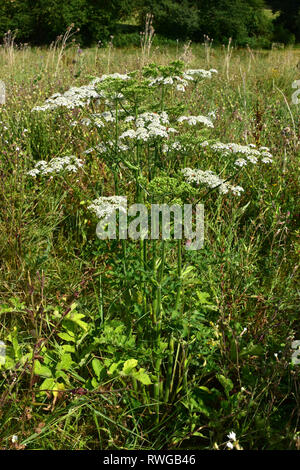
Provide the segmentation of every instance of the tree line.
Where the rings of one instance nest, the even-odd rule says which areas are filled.
[[[146,15],[150,12],[153,16],[153,25],[157,34],[170,39],[181,40],[203,41],[204,34],[214,39],[214,43],[223,43],[228,41],[229,37],[238,45],[267,46],[273,41],[289,44],[300,41],[300,0],[69,0],[65,2],[58,0],[0,0],[0,34],[2,38],[8,30],[17,31],[16,40],[20,42],[27,42],[34,45],[49,44],[65,31],[70,24],[74,24],[75,28],[80,28],[76,36],[82,45],[90,45],[99,41],[104,41],[117,31],[120,22],[134,22],[136,30],[142,30]],[[127,30],[123,28],[123,35]]]

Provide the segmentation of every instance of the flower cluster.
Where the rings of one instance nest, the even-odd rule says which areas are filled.
[[[162,85],[176,85],[176,90],[184,92],[190,81],[194,81],[200,78],[211,78],[213,73],[219,73],[214,69],[210,69],[209,71],[201,69],[190,69],[186,71],[180,76],[176,75],[167,77],[161,76],[155,77],[157,78],[150,77],[149,87],[157,86]]]
[[[97,77],[90,82],[90,84],[79,87],[72,87],[64,93],[56,93],[46,100],[42,106],[37,106],[32,109],[32,111],[42,111],[51,110],[55,109],[59,107],[65,107],[69,109],[72,109],[76,107],[82,107],[91,102],[89,101],[97,99],[105,98],[106,94],[101,90],[99,91],[97,86],[107,80],[113,80],[117,79],[126,81],[131,78],[129,75],[125,74],[114,73],[114,74],[107,75],[105,74],[100,77]],[[122,96],[117,96],[117,98],[122,98]]]
[[[238,144],[234,143],[227,143],[227,144],[219,142],[211,144],[206,141],[202,142],[201,146],[206,148],[207,147],[216,152],[221,152],[223,156],[228,156],[234,154],[239,154],[246,158],[239,158],[235,161],[235,165],[241,167],[246,166],[249,162],[255,164],[258,162],[259,157],[262,163],[273,163],[273,157],[268,147],[262,147],[256,148],[255,144],[243,145]]]
[[[146,142],[152,139],[159,138],[168,138],[170,133],[175,133],[178,131],[171,127],[166,126],[169,122],[168,116],[166,112],[159,113],[145,112],[145,113],[138,115],[136,119],[132,116],[128,116],[125,120],[127,122],[133,121],[137,129],[130,129],[123,132],[120,136],[120,140],[125,139],[134,139]]]
[[[36,163],[35,167],[31,170],[26,173],[30,176],[35,177],[39,175],[45,176],[46,175],[64,172],[76,173],[84,164],[82,160],[77,158],[74,156],[67,156],[63,157],[58,157],[54,158],[48,162],[42,160]]]
[[[185,168],[181,170],[185,178],[188,183],[203,184],[212,189],[214,188],[218,188],[221,194],[225,194],[231,191],[235,195],[241,196],[239,195],[244,191],[243,187],[230,185],[230,184],[211,171],[209,170],[205,171],[198,169]]]
[[[113,214],[117,209],[122,212],[126,214],[127,204],[127,198],[124,196],[111,196],[107,197],[101,197],[93,201],[93,203],[87,208],[95,214],[98,219],[101,219],[105,217]]]
[[[101,98],[108,98],[113,101],[106,102],[106,104],[113,104],[114,100],[119,100],[124,98],[123,94],[118,92],[113,93],[105,91],[105,86],[103,90],[100,85],[108,84],[112,81],[122,81],[126,82],[132,78],[129,74],[112,73],[114,74],[104,74],[100,77],[96,77],[87,85],[79,87],[72,87],[64,93],[55,93],[50,98],[46,99],[43,105],[34,107],[31,111],[41,111],[52,110],[61,107],[65,107],[69,109],[73,109],[77,107],[82,107],[90,103],[91,100],[97,100]],[[149,87],[152,87],[156,85],[171,85],[175,84],[178,91],[184,91],[189,82],[200,78],[211,78],[212,73],[217,73],[216,69],[211,69],[208,71],[201,69],[191,69],[183,73],[182,77],[178,76],[178,75],[167,77],[160,76],[155,78],[149,78]]]
[[[165,153],[167,153],[169,151],[186,151],[186,147],[181,144],[180,142],[176,141],[168,145],[166,144],[165,143],[162,147],[162,151]]]
[[[187,85],[188,85],[188,81],[185,79],[179,76],[169,77],[164,77],[160,76],[155,78],[150,78],[149,88],[150,87],[152,87],[156,85],[171,85],[176,84],[176,90],[184,92]]]
[[[211,69],[207,71],[208,70],[200,69],[189,69],[184,72],[183,77],[188,80],[194,80],[200,78],[212,78],[213,73],[217,74],[219,72],[215,69]]]
[[[131,76],[127,74],[114,73],[112,74],[104,74],[100,77],[96,77],[91,83],[93,86],[104,81],[109,80],[121,80],[126,81],[131,79]]]
[[[93,99],[98,99],[102,96],[94,89],[96,88],[90,84],[85,86],[79,87],[72,87],[63,94],[59,93],[53,94],[50,98],[46,99],[45,103],[41,106],[37,106],[32,109],[32,111],[42,111],[51,110],[55,109],[59,107],[65,107],[69,109],[73,109],[76,107],[82,107],[89,103]]]
[[[228,448],[232,450],[234,447],[234,443],[236,443],[237,439],[236,440],[236,435],[232,430],[227,436],[229,440],[226,444]]]
[[[211,120],[207,117],[200,115],[196,116],[181,116],[177,119],[179,123],[186,122],[191,126],[201,123],[208,127],[209,127],[213,128],[214,126]]]

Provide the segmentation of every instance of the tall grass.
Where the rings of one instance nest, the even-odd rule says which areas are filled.
[[[0,366],[1,448],[52,449],[227,449],[228,433],[233,430],[237,436],[234,447],[246,449],[299,449],[299,366],[291,364],[291,342],[299,338],[299,314],[296,294],[299,247],[299,226],[297,221],[298,171],[300,133],[299,106],[291,104],[292,82],[299,78],[300,51],[291,49],[265,51],[235,50],[230,43],[224,48],[214,48],[208,38],[204,44],[173,47],[152,47],[151,23],[141,48],[116,49],[113,44],[81,51],[75,42],[46,49],[14,46],[13,37],[0,51],[0,78],[6,84],[6,103],[0,106],[1,143],[0,174],[0,339],[5,342],[10,363]],[[79,155],[98,141],[97,133],[84,126],[70,126],[70,121],[81,121],[82,111],[33,113],[32,109],[54,93],[87,84],[93,77],[108,73],[138,70],[153,62],[164,67],[180,56],[187,68],[216,68],[220,74],[196,87],[190,87],[184,96],[184,106],[194,115],[215,111],[216,117],[210,139],[270,147],[275,160],[272,165],[244,171],[237,181],[246,189],[240,199],[224,198],[210,192],[205,201],[205,246],[197,252],[185,252],[180,243],[162,242],[155,245],[145,241],[139,244],[97,241],[95,234],[95,221],[86,208],[98,196],[126,192],[132,199],[137,195],[140,201],[147,201],[147,193],[140,184],[147,168],[146,151],[136,148],[135,162],[143,162],[141,174],[130,173],[95,155],[88,157],[84,172],[69,178],[33,183],[26,173],[39,161],[67,155]],[[167,162],[148,151],[155,164],[148,167],[152,177],[163,177],[162,165],[172,177],[187,156],[179,154]],[[190,157],[194,167],[225,170],[217,156],[198,152]],[[176,96],[166,94],[160,101],[160,111],[167,109],[175,113]],[[56,379],[56,388],[51,389],[47,370],[42,367],[50,368]]]

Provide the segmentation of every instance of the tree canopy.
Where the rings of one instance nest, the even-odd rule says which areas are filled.
[[[80,29],[76,37],[81,44],[86,45],[105,40],[114,32],[116,24],[123,18],[130,18],[133,12],[140,18],[140,25],[144,24],[144,20],[147,13],[152,13],[154,27],[157,33],[168,38],[184,40],[202,41],[205,34],[211,37],[215,42],[224,43],[231,37],[236,44],[244,45],[248,43],[255,46],[257,40],[261,44],[272,41],[287,42],[300,41],[300,7],[299,0],[234,0],[80,0],[69,0],[65,3],[58,0],[0,0],[0,37],[4,35],[8,30],[17,30],[17,40],[34,44],[49,44],[65,31],[70,24]],[[277,13],[274,21],[266,13],[266,7],[270,8]]]

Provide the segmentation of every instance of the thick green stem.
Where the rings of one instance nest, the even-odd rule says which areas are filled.
[[[172,374],[173,370],[174,352],[174,338],[172,334],[169,341],[168,354],[168,362],[166,379],[165,394],[164,401],[167,403],[169,399],[171,389],[170,391]]]
[[[161,285],[163,277],[164,268],[165,260],[165,240],[162,240],[162,250],[161,263],[157,281],[158,283],[156,294],[156,353],[155,368],[155,372],[157,379],[156,383],[154,386],[154,397],[156,401],[156,421],[159,422],[159,407],[160,397],[162,392],[160,380],[161,376],[161,361],[162,363],[161,354],[161,349],[160,345],[161,339],[161,329],[162,315],[161,292]]]
[[[177,249],[178,247],[177,256],[177,273],[179,285],[177,289],[176,299],[175,304],[175,311],[178,311],[180,303],[181,292],[182,284],[181,278],[182,264],[182,247],[181,240],[178,240],[177,243]]]

